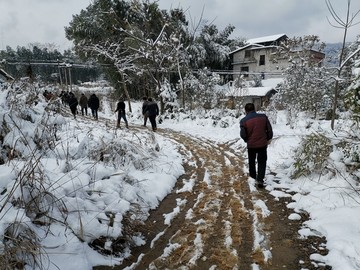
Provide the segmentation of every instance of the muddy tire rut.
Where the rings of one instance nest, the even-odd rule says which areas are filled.
[[[257,190],[250,184],[247,176],[243,171],[244,161],[240,153],[231,148],[231,144],[218,144],[203,138],[196,138],[176,132],[167,130],[158,130],[159,134],[179,144],[179,151],[183,154],[185,172],[178,180],[173,190],[160,204],[158,208],[152,211],[141,233],[145,236],[146,244],[131,249],[131,256],[124,260],[122,264],[114,267],[94,267],[99,270],[110,269],[218,269],[322,269],[332,269],[327,266],[309,260],[309,256],[313,253],[327,254],[327,250],[322,247],[326,239],[299,239],[298,232],[303,221],[307,218],[305,213],[302,220],[294,221],[287,219],[291,211],[285,206],[292,200],[288,198],[276,200],[265,190]],[[264,213],[261,203],[265,204],[268,212]]]

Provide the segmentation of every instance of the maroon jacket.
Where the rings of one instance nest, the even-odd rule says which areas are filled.
[[[272,127],[266,115],[257,113],[253,111],[247,114],[240,122],[240,135],[243,140],[247,143],[247,148],[260,148],[268,146],[268,141],[272,139],[273,135]]]

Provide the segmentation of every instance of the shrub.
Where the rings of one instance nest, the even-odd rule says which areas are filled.
[[[291,176],[291,178],[295,179],[301,176],[305,176],[309,175],[313,172],[321,172],[326,166],[328,158],[332,150],[332,147],[329,139],[323,135],[314,133],[305,137],[300,144],[299,148],[295,152],[295,161],[293,165],[294,167]]]

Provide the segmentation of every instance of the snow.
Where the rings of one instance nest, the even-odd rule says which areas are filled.
[[[56,136],[62,139],[46,151],[38,166],[43,175],[43,187],[61,200],[66,212],[68,225],[73,230],[67,230],[64,224],[54,222],[50,227],[50,233],[32,225],[31,228],[37,233],[47,257],[46,269],[90,269],[97,265],[115,265],[122,261],[123,257],[116,258],[101,255],[79,239],[90,241],[101,235],[115,236],[123,230],[122,221],[127,213],[136,203],[144,212],[144,220],[148,211],[155,208],[171,191],[178,177],[184,172],[181,155],[177,151],[177,145],[159,134],[144,129],[140,132],[122,129],[118,130],[113,129],[115,118],[108,103],[106,110],[99,112],[100,117],[108,119],[106,123],[101,122],[78,120],[56,114],[50,115],[49,122],[58,126]],[[300,114],[295,124],[287,125],[287,116],[281,110],[275,115],[269,116],[273,124],[274,138],[268,149],[266,189],[276,199],[283,197],[291,197],[293,201],[287,207],[294,212],[287,217],[291,220],[300,220],[300,211],[309,212],[310,219],[304,222],[303,227],[299,232],[299,237],[305,238],[311,235],[321,235],[326,237],[326,247],[329,251],[328,255],[313,254],[312,259],[331,266],[333,270],[349,270],[360,269],[360,200],[356,190],[358,184],[348,176],[343,165],[344,158],[335,150],[331,155],[333,164],[340,173],[334,174],[312,175],[295,180],[290,179],[290,171],[295,149],[303,136],[312,132],[321,131],[331,136],[330,123],[325,121],[312,121],[309,129],[309,120]],[[41,116],[46,106],[45,100],[37,105],[35,111],[28,111],[34,121],[32,122],[9,118],[10,108],[5,104],[6,90],[0,93],[0,120],[2,124],[6,120],[9,125],[17,123],[21,126],[21,132],[13,126],[13,130],[3,140],[10,145],[14,145],[26,155],[33,158],[21,162],[14,159],[0,166],[0,235],[4,234],[9,225],[17,220],[32,224],[22,209],[13,206],[6,198],[6,190],[13,190],[13,198],[21,197],[24,190],[20,190],[15,181],[19,173],[32,164],[36,164],[37,153],[32,152],[35,147],[32,143],[24,143],[22,133],[27,138],[34,138],[38,131],[34,129],[35,125],[43,120]],[[220,143],[235,142],[232,146],[237,152],[246,156],[245,145],[239,138],[239,118],[226,116],[222,120],[230,125],[226,128],[220,127],[220,121],[214,125],[213,119],[193,118],[180,114],[178,118],[172,120],[166,119],[158,127],[162,129],[170,129],[181,132],[193,137],[201,137]],[[142,125],[141,102],[132,103],[133,112],[128,117],[129,125]],[[255,240],[254,247],[262,247],[266,259],[271,258],[271,251],[264,242],[259,228],[255,228]],[[168,225],[184,203],[180,199],[172,212],[164,216],[164,223]],[[264,217],[270,214],[265,201],[258,200],[253,203]],[[186,179],[178,193],[191,191],[197,179]],[[198,250],[194,251],[193,264],[197,260],[203,246],[201,237],[199,234],[194,240]],[[64,214],[60,208],[49,210],[55,219],[62,220]],[[179,247],[174,245],[164,250],[163,257]],[[121,150],[131,156],[132,162],[122,159]],[[211,185],[211,176],[207,173],[201,181]],[[106,226],[111,218],[103,213],[112,213],[113,227]],[[249,180],[250,191],[255,192],[254,181]],[[228,233],[224,241],[230,244],[232,240]],[[103,162],[96,161],[104,151]],[[144,240],[139,236],[136,242],[140,243]],[[255,263],[252,269],[261,269]],[[258,223],[254,213],[254,225]],[[152,247],[161,233],[152,242]],[[189,218],[192,213],[190,209],[187,214]],[[102,89],[90,89],[95,92]],[[340,127],[347,127],[346,122]],[[268,172],[276,172],[275,176]],[[205,194],[197,194],[199,198]],[[0,244],[1,251],[4,244]],[[129,255],[129,250],[124,255]]]
[[[283,82],[283,78],[272,78],[270,79],[266,79],[262,80],[262,86],[258,87],[252,87],[250,83],[249,85],[240,88],[234,86],[232,82],[226,84],[221,86],[217,84],[216,90],[225,94],[225,96],[244,97],[263,97],[267,95],[271,90],[275,90],[280,83]]]
[[[257,44],[267,42],[275,41],[279,39],[280,38],[286,34],[277,34],[275,35],[261,37],[250,39],[246,42],[249,44]]]

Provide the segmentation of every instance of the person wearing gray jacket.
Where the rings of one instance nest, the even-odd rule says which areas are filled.
[[[84,93],[82,93],[79,100],[79,104],[81,108],[81,112],[84,117],[84,112],[86,116],[87,114],[88,102],[88,98],[86,97]]]

